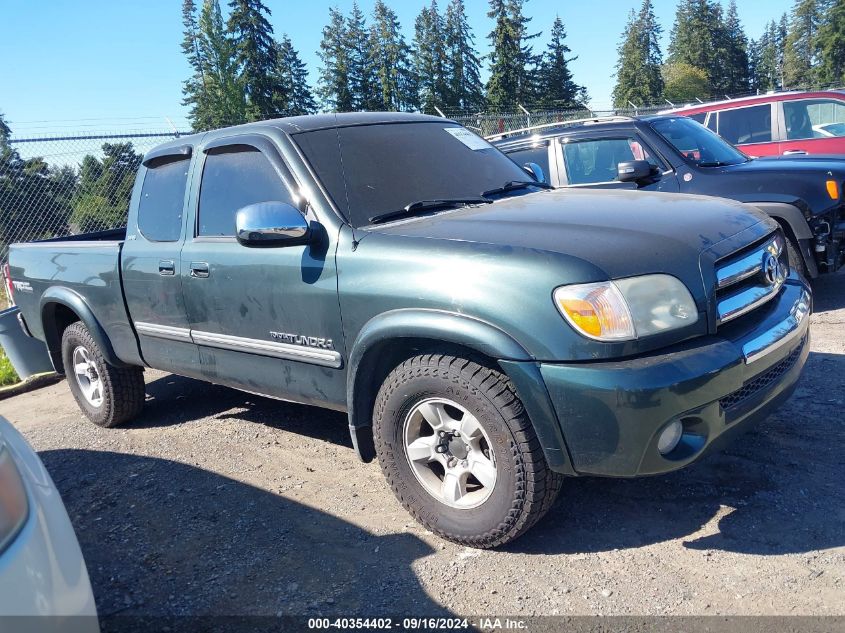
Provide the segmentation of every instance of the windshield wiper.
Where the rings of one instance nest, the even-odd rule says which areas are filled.
[[[381,223],[395,219],[414,215],[420,213],[438,209],[443,209],[478,204],[487,204],[493,201],[484,196],[460,198],[423,200],[410,203],[403,208],[374,216],[369,218],[369,222],[373,224]]]
[[[524,189],[532,186],[544,189],[553,189],[553,187],[548,183],[536,181],[508,181],[503,186],[484,191],[480,194],[485,197],[505,193],[516,190]]]
[[[732,163],[721,161],[707,161],[703,162],[699,162],[696,166],[703,167],[711,167],[730,166],[738,163]]]

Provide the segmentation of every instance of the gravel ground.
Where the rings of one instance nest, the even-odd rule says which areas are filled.
[[[269,400],[159,372],[147,372],[148,400],[144,415],[125,429],[103,430],[84,420],[63,382],[0,402],[0,412],[18,426],[40,453],[63,496],[82,545],[100,614],[258,614],[413,615],[436,614],[684,614],[845,615],[845,500],[842,451],[845,393],[845,274],[817,282],[811,354],[798,390],[785,407],[727,449],[679,473],[638,480],[568,479],[557,504],[541,524],[503,551],[475,551],[443,542],[415,524],[395,500],[376,464],[360,465],[352,451],[343,414]]]

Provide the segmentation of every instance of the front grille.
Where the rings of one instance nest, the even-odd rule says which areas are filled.
[[[745,248],[719,261],[716,268],[716,299],[718,323],[721,324],[739,317],[761,306],[776,296],[780,291],[789,271],[788,256],[785,240],[779,230],[760,242]]]
[[[718,400],[722,408],[727,414],[758,394],[766,390],[794,367],[806,343],[806,336],[801,342],[789,355],[769,369],[750,380],[739,389]]]

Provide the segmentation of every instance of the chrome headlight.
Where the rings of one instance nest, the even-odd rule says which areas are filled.
[[[0,436],[0,553],[12,541],[25,522],[28,515],[29,508],[26,491],[20,474],[7,447]]]
[[[574,329],[588,338],[603,341],[625,341],[684,327],[698,322],[698,313],[694,301],[687,287],[674,276],[663,274],[652,274],[605,282],[570,285],[557,288],[553,295],[557,308]]]

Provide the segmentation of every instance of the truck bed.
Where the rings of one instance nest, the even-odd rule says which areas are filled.
[[[78,314],[80,309],[88,309],[102,328],[118,358],[134,359],[138,358],[137,343],[125,305],[121,282],[121,253],[126,229],[116,229],[26,243],[11,244],[9,254],[10,275],[14,283],[14,298],[29,329],[34,336],[47,341],[55,364],[60,360],[55,353],[56,346],[43,324],[52,318],[43,312],[56,309],[56,305],[65,306]],[[59,306],[57,318],[67,318],[63,308]]]

